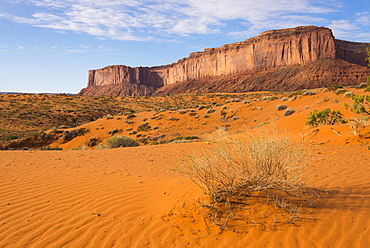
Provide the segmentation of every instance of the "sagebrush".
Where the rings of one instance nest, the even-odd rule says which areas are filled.
[[[225,227],[229,221],[238,218],[236,212],[248,205],[252,200],[263,199],[262,203],[273,202],[277,207],[282,208],[289,212],[299,204],[307,203],[312,207],[314,204],[311,197],[317,193],[308,187],[302,178],[302,173],[307,163],[307,152],[299,145],[291,142],[285,137],[278,137],[270,132],[260,133],[256,136],[250,135],[245,139],[239,138],[235,139],[224,138],[216,148],[207,149],[203,154],[189,155],[190,162],[182,164],[179,171],[185,174],[209,196],[209,201],[202,204],[206,213],[214,224]],[[278,204],[283,201],[287,204]]]
[[[120,136],[116,135],[106,141],[107,147],[110,148],[127,147],[134,147],[139,145],[135,140],[129,137],[124,136]]]

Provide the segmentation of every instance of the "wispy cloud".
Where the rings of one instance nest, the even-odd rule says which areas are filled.
[[[356,14],[357,18],[356,22],[357,21],[360,24],[366,26],[370,26],[370,13],[368,12],[361,12],[363,13],[358,13]]]
[[[51,52],[56,55],[62,55],[79,54],[87,53],[89,52],[91,47],[89,46],[80,45],[76,47],[64,47],[52,46],[47,50],[50,52]]]
[[[334,20],[327,26],[332,29],[336,37],[343,39],[347,39],[357,41],[363,41],[368,42],[370,39],[370,33],[366,31],[370,25],[370,21],[369,12],[362,12],[358,13],[351,17],[351,16],[347,19]]]
[[[3,53],[10,51],[5,47],[0,46],[0,52]]]
[[[340,6],[337,0],[320,1],[314,0],[242,0],[120,0],[25,0],[21,1],[13,0],[4,0],[30,4],[39,10],[28,16],[20,16],[15,13],[0,13],[0,17],[10,19],[18,23],[25,23],[33,26],[53,29],[61,31],[71,31],[79,33],[85,33],[102,38],[125,40],[173,39],[174,36],[184,36],[192,34],[209,34],[222,32],[226,29],[229,21],[235,21],[244,24],[244,29],[228,33],[231,35],[254,34],[267,29],[292,27],[299,25],[319,24],[325,21],[324,14],[335,12]],[[364,15],[356,17],[361,21],[368,24],[369,19]],[[342,23],[338,21],[331,24],[338,26]],[[351,24],[343,21],[342,24],[349,25]]]

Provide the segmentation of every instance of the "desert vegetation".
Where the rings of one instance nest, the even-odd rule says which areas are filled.
[[[12,94],[10,95],[0,95],[1,108],[0,109],[0,116],[1,120],[0,127],[0,143],[10,136],[16,136],[20,138],[28,137],[36,134],[40,131],[48,130],[53,128],[58,128],[63,125],[70,127],[78,126],[88,122],[93,121],[108,114],[117,114],[124,112],[131,111],[129,100],[122,100],[122,98],[100,97],[93,97],[73,96],[62,94],[57,95],[35,94]]]
[[[364,114],[370,116],[370,95],[352,95],[351,98],[353,101],[354,102],[350,105],[346,104],[346,108],[350,108],[351,111],[356,113],[359,114]]]
[[[370,175],[367,170],[370,132],[367,113],[352,111],[353,96],[366,95],[365,88],[343,87],[354,94],[348,97],[323,88],[314,90],[315,95],[296,94],[288,98],[291,92],[229,93],[156,97],[122,97],[106,98],[63,96],[48,97],[47,114],[60,113],[52,101],[65,97],[67,102],[75,102],[74,108],[91,101],[99,105],[112,101],[117,112],[106,112],[95,118],[86,117],[87,122],[77,121],[78,126],[65,122],[26,138],[15,133],[5,141],[2,149],[18,149],[14,152],[1,151],[4,196],[2,229],[3,241],[23,247],[29,244],[43,247],[50,243],[57,247],[69,240],[70,230],[79,235],[73,247],[104,245],[100,240],[107,240],[106,246],[127,246],[127,240],[134,240],[144,233],[150,233],[144,243],[139,241],[131,246],[145,247],[149,244],[167,246],[214,246],[216,237],[220,240],[220,246],[227,246],[231,240],[241,241],[236,246],[255,246],[250,240],[270,240],[291,242],[292,233],[298,240],[308,240],[308,247],[318,239],[323,240],[323,246],[341,246],[343,240],[338,240],[337,230],[342,230],[346,245],[356,240],[356,247],[367,243],[369,218],[366,214],[369,198],[365,187]],[[330,126],[322,124],[317,114],[327,109],[340,112],[348,123],[336,122]],[[58,225],[64,223],[60,231],[68,234],[61,237],[50,235],[41,236],[47,226]],[[102,232],[97,242],[85,237],[95,230],[107,230],[111,235]],[[18,125],[27,125],[26,121],[8,125],[8,119],[4,119],[1,128],[11,131]],[[306,124],[310,112],[315,113],[317,126],[310,128]],[[64,222],[66,215],[80,217],[81,221]],[[295,110],[292,115],[283,115],[288,108]],[[42,121],[47,127],[49,118],[43,115]],[[169,170],[165,165],[179,165],[171,167],[181,173]],[[2,106],[8,106],[12,97],[8,97]],[[86,114],[77,112],[67,113],[74,116]],[[365,236],[359,239],[359,229]],[[276,132],[263,131],[273,128]],[[215,112],[206,114],[210,108]],[[177,161],[182,153],[182,162]],[[15,192],[14,196],[5,192]],[[316,233],[312,237],[306,233]]]
[[[369,110],[366,94],[362,97],[363,88],[352,87],[351,94],[337,96],[334,91],[328,91],[324,89],[306,90],[290,92],[236,93],[220,93],[216,94],[139,97],[98,97],[55,95],[16,95],[2,96],[6,106],[18,104],[31,99],[34,104],[33,109],[38,103],[53,107],[42,108],[45,113],[38,117],[13,120],[5,118],[0,125],[2,140],[0,144],[0,149],[21,149],[26,148],[39,149],[46,146],[74,149],[78,146],[90,149],[103,146],[109,138],[117,134],[131,138],[141,145],[152,145],[206,140],[207,136],[219,129],[224,129],[232,132],[242,132],[246,129],[259,128],[273,124],[277,119],[293,116],[303,111],[307,111],[310,120],[307,125],[327,125],[331,123],[338,124],[343,123],[333,121],[337,115],[332,111],[325,114],[313,111],[309,114],[310,107],[344,102],[348,104],[347,110],[357,114],[364,113]],[[71,115],[58,124],[53,123],[53,117],[63,117],[64,113]],[[39,117],[42,123],[36,126],[28,125],[30,121],[37,121]],[[317,101],[313,106],[299,105],[306,101]],[[200,139],[180,139],[177,137],[190,137],[195,136]],[[24,106],[20,111],[32,112]],[[344,89],[333,85],[334,89]],[[68,111],[64,111],[65,105],[68,106]],[[337,108],[344,108],[341,103]],[[287,104],[279,104],[286,100]],[[322,94],[326,95],[320,100]],[[45,133],[41,138],[40,133]],[[355,126],[356,122],[351,121]],[[30,128],[34,128],[31,133]]]
[[[116,135],[106,141],[107,147],[110,148],[127,147],[134,147],[139,145],[136,141],[129,137],[124,136],[120,136]]]
[[[273,132],[269,131],[249,135],[245,138],[223,138],[217,146],[206,150],[200,154],[189,155],[189,162],[181,164],[177,171],[185,174],[208,196],[207,200],[200,202],[206,218],[222,229],[227,228],[242,220],[248,222],[251,226],[254,222],[246,217],[246,206],[250,207],[254,204],[263,204],[272,205],[286,213],[282,219],[275,219],[273,226],[278,222],[292,223],[299,219],[299,213],[303,205],[310,207],[315,206],[315,198],[320,196],[317,191],[307,186],[302,176],[307,165],[308,159],[306,150],[298,144],[292,142],[286,137],[279,137]]]
[[[308,125],[312,127],[316,127],[320,125],[333,125],[339,123],[343,123],[347,122],[343,119],[343,115],[339,110],[337,111],[329,109],[326,109],[322,111],[313,110],[315,111],[311,112],[310,112],[307,118],[306,125]]]

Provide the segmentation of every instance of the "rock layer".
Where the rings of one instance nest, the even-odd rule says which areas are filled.
[[[366,66],[366,46],[370,46],[368,43],[358,43],[336,40],[329,28],[309,26],[290,29],[267,31],[255,37],[242,42],[225,45],[219,48],[210,48],[200,52],[193,53],[187,58],[181,59],[177,62],[169,65],[153,67],[139,67],[133,68],[126,66],[109,66],[102,69],[89,71],[88,87],[82,90],[79,94],[90,95],[147,95],[151,94],[211,92],[222,91],[240,92],[256,90],[285,90],[318,87],[335,83],[346,85],[357,84],[366,81],[366,75],[370,73]]]

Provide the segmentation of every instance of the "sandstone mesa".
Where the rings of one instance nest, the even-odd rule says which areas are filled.
[[[80,95],[133,96],[196,93],[229,92],[242,92],[268,90],[273,91],[287,91],[308,88],[326,87],[333,84],[350,85],[357,85],[366,81],[366,76],[370,74],[370,69],[367,68],[365,59],[367,55],[365,47],[370,47],[370,43],[360,43],[344,41],[336,39],[329,28],[312,26],[306,26],[289,29],[275,30],[263,32],[259,36],[240,42],[225,45],[218,48],[209,48],[201,52],[191,53],[189,57],[181,59],[177,62],[169,65],[150,67],[132,67],[121,65],[108,66],[104,68],[89,71],[87,87],[81,90]]]

